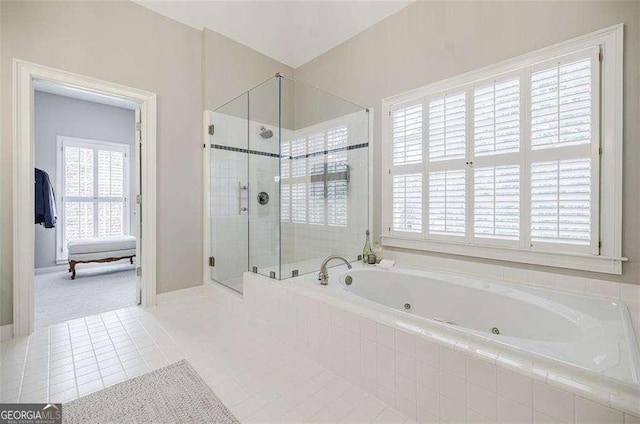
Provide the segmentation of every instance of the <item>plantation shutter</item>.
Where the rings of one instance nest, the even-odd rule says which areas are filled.
[[[281,183],[280,188],[281,188],[280,195],[281,220],[281,221],[286,223],[290,222],[291,218],[290,210],[291,202],[291,192],[290,194],[291,186],[289,183]]]
[[[125,235],[125,199],[124,195],[125,191],[125,153],[120,151],[98,150],[98,171],[97,175],[98,179],[97,183],[98,187],[98,237],[115,236]]]
[[[598,126],[598,87],[599,81],[597,51],[587,50],[538,65],[531,73],[530,81],[531,109],[531,120],[530,211],[530,234],[532,247],[544,249],[551,243],[555,246],[561,244],[571,251],[597,253],[599,159],[598,154],[599,141]]]
[[[429,232],[433,234],[457,236],[464,236],[466,223],[466,201],[465,197],[466,173],[464,169],[429,172],[429,191],[428,195],[429,211]]]
[[[429,101],[429,157],[430,161],[434,161],[456,159],[464,158],[466,150],[466,116],[465,93],[458,93],[437,98]]]
[[[348,184],[346,180],[339,180],[337,181],[329,181],[327,188],[328,192],[327,201],[327,212],[328,210],[327,223],[330,226],[340,226],[344,227],[347,226],[348,214],[348,201],[347,192]]]
[[[591,124],[593,115],[591,96],[592,78],[591,74],[592,58],[586,58],[568,63],[559,62],[552,67],[533,73],[531,77],[531,143],[532,149],[539,149],[581,144],[590,144],[592,132]]]
[[[502,166],[479,168],[474,169],[474,236],[481,237],[514,240],[519,240],[520,212],[520,172],[519,165],[513,166]]]
[[[96,142],[63,138],[62,143],[62,154],[59,165],[62,170],[63,179],[62,183],[63,189],[61,198],[62,206],[62,236],[59,242],[59,252],[63,252],[61,257],[65,257],[68,242],[75,239],[98,237],[119,236],[127,233],[128,212],[127,208],[128,184],[128,168],[126,152],[126,146],[118,143]]]
[[[311,182],[308,186],[309,190],[308,197],[308,209],[309,213],[308,220],[308,224],[319,225],[323,225],[325,218],[325,209],[324,186],[324,182]]]
[[[390,230],[404,233],[408,235],[417,235],[422,233],[423,227],[423,133],[424,101],[415,102],[399,105],[390,112],[391,123],[392,157],[392,167],[389,171],[392,175],[391,194],[392,205]]]
[[[66,251],[67,244],[70,240],[94,237],[94,206],[93,202],[94,192],[94,149],[75,146],[64,145],[63,150],[64,188],[63,198],[64,230],[63,250]]]
[[[520,109],[519,78],[513,78],[503,82],[493,82],[489,85],[478,88],[474,91],[474,155],[479,156],[515,152],[519,150],[520,140]]]
[[[283,141],[280,148],[281,149],[280,162],[280,176],[282,179],[286,179],[290,177],[291,160],[290,151],[290,141]]]
[[[291,177],[299,177],[307,175],[307,166],[306,168],[307,161],[306,157],[307,151],[307,145],[306,138],[300,137],[301,138],[296,138],[291,141],[290,152],[291,150]]]
[[[520,91],[521,73],[515,73],[476,84],[473,90],[473,120],[472,155],[470,171],[473,176],[470,186],[469,198],[472,203],[472,233],[477,243],[517,246],[521,236],[520,226],[521,190],[520,168],[522,163],[521,144],[521,123],[524,119],[521,114],[521,105],[522,99]]]
[[[442,251],[474,252],[469,246],[497,246],[523,251],[537,250],[543,252],[598,255],[611,249],[610,238],[600,243],[600,219],[611,225],[611,214],[601,216],[600,177],[601,162],[609,164],[613,158],[601,150],[601,68],[609,69],[599,46],[594,46],[556,57],[545,54],[539,61],[529,60],[493,76],[480,72],[477,78],[466,74],[457,81],[446,81],[421,90],[422,96],[401,95],[402,102],[390,106],[386,123],[384,194],[384,236],[429,240],[424,249],[439,249],[439,240],[455,243],[460,247],[442,244]],[[421,243],[396,241],[391,245],[419,247]],[[530,254],[533,261],[540,261],[544,255]],[[477,249],[479,256],[488,256],[489,250]],[[612,131],[610,126],[602,128],[609,135]],[[613,113],[609,111],[606,115],[608,124]],[[605,181],[613,178],[608,172]]]
[[[419,104],[399,109],[392,112],[392,132],[393,154],[393,164],[397,165],[417,163],[422,163],[422,104]]]
[[[296,183],[291,185],[292,218],[292,222],[297,223],[307,223],[307,183]]]
[[[327,173],[334,173],[345,172],[348,168],[348,157],[347,150],[349,135],[348,125],[341,125],[327,130]],[[346,179],[340,179],[327,181],[327,224],[330,226],[346,226],[348,218],[348,204],[347,200],[348,188],[348,183]]]
[[[589,244],[591,237],[591,159],[576,159],[545,162],[532,164],[531,169],[531,237],[533,241],[561,242],[579,244]]]
[[[324,132],[320,132],[308,136],[308,151],[309,157],[308,161],[309,169],[309,175],[316,175],[324,173],[324,156],[323,152],[325,149],[325,136]]]
[[[393,229],[397,231],[402,231],[418,233],[422,233],[422,174],[408,174],[406,175],[394,175],[393,180]]]

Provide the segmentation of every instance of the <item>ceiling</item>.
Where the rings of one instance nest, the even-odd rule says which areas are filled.
[[[285,64],[295,68],[322,54],[411,3],[414,0],[364,1],[360,0],[328,1],[305,0],[291,1],[253,1],[235,0],[221,1],[207,0],[133,0],[141,5],[168,17],[200,30],[205,27],[222,34]]]
[[[136,110],[139,106],[138,104],[130,100],[87,90],[71,86],[51,82],[43,80],[34,80],[34,90],[67,97],[118,107],[127,109]]]

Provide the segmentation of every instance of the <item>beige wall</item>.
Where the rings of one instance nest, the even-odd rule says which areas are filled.
[[[624,158],[623,254],[630,259],[623,267],[623,276],[602,275],[554,269],[564,274],[582,275],[629,283],[638,283],[640,278],[640,183],[638,162],[640,158],[640,65],[640,2],[587,1],[581,2],[524,2],[518,1],[488,2],[425,1],[413,4],[368,29],[342,44],[295,70],[295,79],[304,81],[354,102],[375,108],[375,205],[374,210],[375,234],[380,234],[381,222],[380,190],[381,186],[381,156],[379,147],[381,142],[381,100],[390,96],[585,34],[614,24],[625,23],[625,99]]]
[[[293,68],[283,64],[222,35],[208,29],[204,29],[204,53],[206,69],[204,77],[206,109],[213,110],[217,108],[279,73],[289,77],[293,77]],[[261,102],[255,106],[259,109],[267,109],[262,100],[268,104],[268,109],[273,110],[273,102],[277,106],[277,92],[274,98],[260,98]]]
[[[203,33],[130,2],[58,2],[0,1],[2,63],[1,90],[3,94],[12,91],[12,59],[17,58],[158,93],[157,142],[157,176],[158,292],[161,293],[202,284],[202,105],[215,107],[279,72],[292,72],[289,68],[246,47],[210,31],[205,31],[205,50],[203,46]],[[0,230],[1,234],[0,325],[12,323],[12,110],[11,95],[3,95],[1,106],[2,129],[0,143]],[[206,75],[207,96],[203,96],[203,71]],[[203,50],[207,68],[203,69]]]

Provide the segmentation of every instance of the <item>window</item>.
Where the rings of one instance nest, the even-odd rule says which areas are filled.
[[[349,172],[347,151],[349,134],[348,125],[334,125],[322,130],[302,131],[289,141],[282,141],[281,149],[281,221],[302,224],[346,227],[348,218],[348,184]]]
[[[621,273],[621,168],[622,163],[621,110],[616,107],[622,98],[620,27],[615,27],[540,51],[386,100],[384,147],[385,191],[383,198],[384,241],[386,245],[613,273]],[[616,185],[611,194],[600,191],[606,181]]]
[[[403,175],[394,175],[393,180],[393,228],[397,230],[416,233],[421,233],[422,229],[422,174],[405,174]]]
[[[129,233],[129,210],[128,206],[129,188],[129,180],[128,145],[106,142],[85,140],[67,137],[58,137],[58,180],[61,205],[59,213],[61,223],[58,234],[58,260],[64,260],[67,256],[67,244],[70,240],[97,237],[119,236]]]

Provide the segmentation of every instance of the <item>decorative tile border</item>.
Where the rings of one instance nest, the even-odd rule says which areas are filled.
[[[210,147],[214,149],[230,151],[271,157],[294,160],[307,158],[316,156],[325,155],[336,152],[354,150],[369,147],[369,142],[357,144],[344,147],[320,151],[294,157],[292,156],[282,156],[278,153],[274,153],[234,147],[230,146],[215,144],[211,144]]]
[[[241,153],[253,154],[257,155],[264,156],[279,158],[280,156],[279,154],[248,149],[234,147],[222,145],[215,144],[211,144],[210,147],[214,149],[230,151]]]
[[[360,149],[361,148],[365,148],[369,146],[369,142],[351,145],[345,147],[335,148],[336,149],[323,150],[302,155],[294,156],[287,157],[292,160],[304,159],[306,158],[329,154],[330,153]]]

